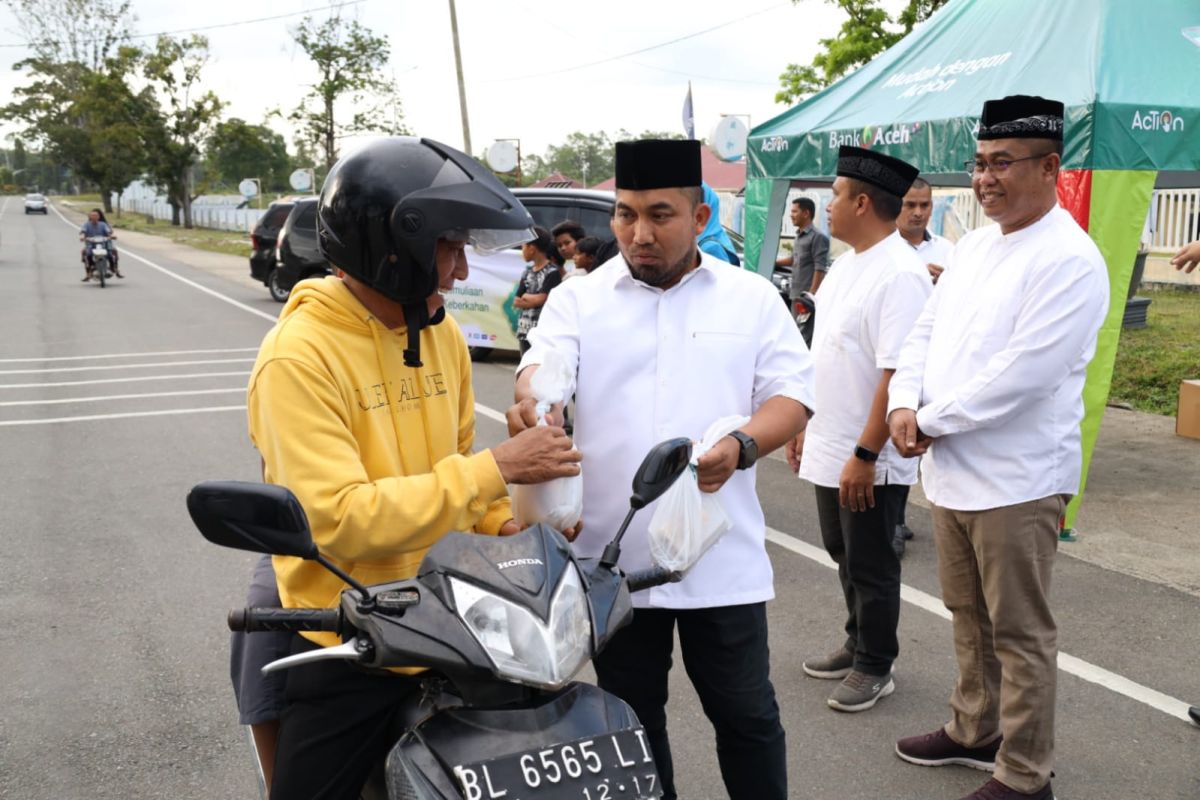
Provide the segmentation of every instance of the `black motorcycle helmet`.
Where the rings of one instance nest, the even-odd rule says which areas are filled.
[[[458,150],[431,140],[412,137],[393,137],[370,143],[338,161],[325,179],[318,208],[317,223],[319,249],[330,263],[403,306],[409,337],[404,363],[419,367],[419,333],[423,327],[443,321],[444,309],[430,319],[425,300],[437,290],[436,242],[441,238],[468,242],[479,252],[495,252],[533,239],[533,219],[519,202],[483,165]]]

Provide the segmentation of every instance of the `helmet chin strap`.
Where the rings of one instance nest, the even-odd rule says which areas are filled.
[[[423,366],[420,357],[420,332],[424,327],[440,324],[445,318],[445,308],[441,307],[430,317],[428,307],[425,301],[403,305],[403,309],[405,320],[407,326],[408,346],[403,352],[405,366],[415,368]]]

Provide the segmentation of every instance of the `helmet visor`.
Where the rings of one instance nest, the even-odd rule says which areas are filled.
[[[476,251],[485,254],[492,254],[536,239],[536,234],[532,228],[522,228],[520,229],[471,229],[466,232],[466,239]]]

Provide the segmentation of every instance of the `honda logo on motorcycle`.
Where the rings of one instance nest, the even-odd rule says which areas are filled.
[[[521,558],[497,563],[496,566],[499,570],[503,570],[519,566],[544,566],[544,562],[540,559],[536,558]]]

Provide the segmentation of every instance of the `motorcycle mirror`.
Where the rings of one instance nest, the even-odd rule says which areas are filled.
[[[192,519],[203,536],[209,541],[222,546],[266,554],[293,556],[312,560],[318,557],[317,547],[313,541],[305,513],[295,495],[285,487],[266,484],[235,481],[210,481],[196,485],[187,496],[187,507]]]
[[[662,495],[688,467],[692,452],[692,441],[685,436],[664,441],[654,446],[646,455],[633,478],[633,494],[630,500],[630,509],[612,542],[607,545],[601,556],[601,565],[610,568],[617,564],[620,554],[620,543],[635,513]]]
[[[662,442],[654,446],[646,456],[635,474],[633,481],[633,494],[629,503],[633,509],[640,509],[652,502],[664,493],[688,466],[692,452],[691,440],[681,437]]]

